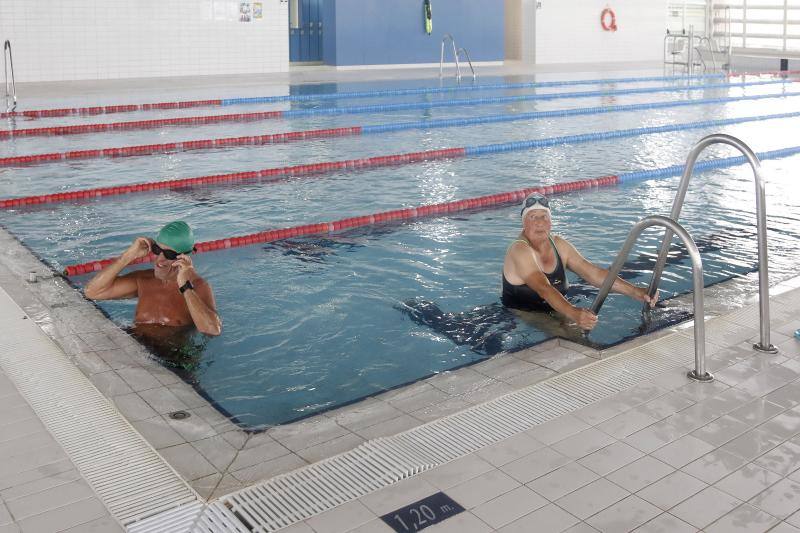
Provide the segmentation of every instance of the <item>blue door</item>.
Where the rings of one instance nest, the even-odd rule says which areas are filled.
[[[322,60],[322,0],[291,0],[289,4],[290,13],[289,22],[290,62],[317,62]]]

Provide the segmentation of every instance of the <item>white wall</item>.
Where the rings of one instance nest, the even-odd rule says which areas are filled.
[[[206,75],[281,72],[288,71],[288,0],[261,0],[264,18],[240,22],[240,0],[0,0],[0,40],[10,39],[13,47],[16,82]]]
[[[610,3],[605,0],[541,0],[541,8],[536,11],[535,24],[536,34],[535,54],[536,64],[663,60],[663,42],[667,19],[667,0],[614,0]],[[608,32],[601,30],[600,15],[605,6],[615,10],[618,32]]]

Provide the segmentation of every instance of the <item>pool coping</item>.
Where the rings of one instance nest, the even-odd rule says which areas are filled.
[[[624,351],[690,326],[691,322],[666,328],[601,351],[560,339],[552,339],[519,352],[501,354],[483,361],[440,374],[292,423],[273,427],[259,433],[249,432],[232,423],[190,385],[156,362],[145,348],[106,317],[93,303],[52,271],[12,235],[0,227],[0,246],[5,252],[0,258],[0,285],[34,321],[163,458],[204,499],[211,500],[265,480],[352,449],[369,440],[399,433]],[[757,285],[754,272],[721,284],[722,289],[734,286],[752,294]],[[714,288],[707,289],[707,317],[716,316],[732,308],[723,301],[714,302]],[[192,415],[179,421],[169,416],[179,410]],[[37,273],[37,283],[27,282],[30,271]],[[675,299],[681,305],[691,302],[688,295]],[[791,289],[791,283],[779,285]]]

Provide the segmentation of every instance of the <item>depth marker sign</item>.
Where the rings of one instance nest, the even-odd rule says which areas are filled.
[[[438,492],[407,506],[382,516],[381,519],[396,532],[403,533],[420,531],[466,510],[443,492]]]

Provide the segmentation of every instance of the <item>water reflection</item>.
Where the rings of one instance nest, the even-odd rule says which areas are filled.
[[[208,343],[209,338],[201,333],[193,326],[180,327],[166,326],[154,324],[136,324],[124,330],[138,340],[163,365],[170,368],[183,379],[188,382],[193,383],[197,381],[196,376],[203,360],[203,355]]]

